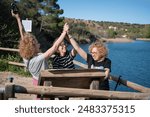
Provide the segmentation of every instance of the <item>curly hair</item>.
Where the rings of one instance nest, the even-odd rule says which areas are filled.
[[[105,44],[101,41],[95,41],[97,42],[93,42],[89,47],[89,52],[92,53],[92,50],[95,46],[97,48],[101,57],[102,58],[107,56],[108,54],[108,50]]]
[[[24,36],[24,38],[20,40],[19,45],[19,51],[20,55],[22,58],[29,59],[35,56],[39,53],[39,45],[37,40],[34,35],[33,35],[29,33],[25,33]]]

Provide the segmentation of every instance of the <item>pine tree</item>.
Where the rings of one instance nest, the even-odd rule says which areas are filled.
[[[34,21],[33,24],[39,28],[40,28],[40,31],[42,31],[48,35],[50,35],[52,37],[56,37],[58,34],[55,32],[59,32],[61,27],[63,26],[63,18],[60,18],[59,15],[63,14],[63,10],[61,9],[60,8],[58,4],[57,3],[58,0],[20,0],[20,3],[19,1],[18,7],[19,7],[21,12],[24,17],[32,19]],[[57,34],[54,34],[55,33]]]
[[[13,19],[10,12],[10,8],[12,0],[0,0],[0,47],[10,47],[10,48],[14,47],[18,44],[17,41],[19,37],[18,34],[17,28],[13,26],[15,25],[14,24],[17,22],[13,21]]]
[[[19,13],[22,19],[26,19],[27,18],[33,21],[32,26],[33,28],[32,33],[37,37],[40,42],[44,44],[48,44],[50,46],[49,42],[54,40],[59,35],[63,25],[63,18],[59,17],[59,15],[63,14],[63,10],[61,9],[57,3],[57,0],[15,0],[17,2],[15,2],[19,10]],[[11,5],[10,5],[14,0],[1,0],[0,3],[0,28],[0,46],[5,45],[6,48],[8,46],[7,41],[5,44],[4,41],[8,40],[18,41],[20,36],[19,33],[16,20],[11,16],[10,9]],[[47,45],[43,45],[43,47],[47,47],[44,49],[48,48]],[[15,45],[10,43],[9,43],[9,45]],[[16,46],[19,44],[17,43],[15,46]],[[44,41],[48,41],[48,43],[46,42]]]
[[[59,34],[62,29],[63,23],[63,18],[60,18],[59,15],[63,14],[63,10],[61,9],[60,8],[58,4],[57,3],[58,0],[42,0],[44,1],[40,3],[42,3],[42,7],[41,11],[42,11],[44,15],[42,15],[41,20],[42,21],[41,24],[40,30],[44,30],[42,31],[46,32],[47,35],[50,35],[51,38],[55,38],[58,37]]]

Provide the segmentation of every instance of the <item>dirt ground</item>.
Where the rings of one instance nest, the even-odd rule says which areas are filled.
[[[32,78],[28,77],[25,77],[18,75],[14,73],[8,72],[0,72],[0,88],[5,87],[5,83],[9,81],[7,80],[9,77],[13,77],[14,78],[13,83],[20,85],[22,84],[27,85],[32,85]],[[15,94],[15,96],[14,100],[30,100],[35,99],[35,95],[25,94]]]

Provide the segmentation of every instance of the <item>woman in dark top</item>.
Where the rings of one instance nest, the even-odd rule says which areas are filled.
[[[80,56],[84,59],[85,59],[88,65],[88,68],[94,69],[98,69],[106,71],[105,72],[105,76],[104,80],[100,82],[100,84],[99,89],[108,90],[109,90],[109,82],[108,80],[109,74],[111,71],[111,60],[108,58],[107,57],[108,51],[104,43],[100,41],[95,42],[90,45],[89,50],[90,54],[89,54],[82,49],[78,44],[72,37],[69,33],[68,31],[67,35],[68,33],[68,39],[69,41]]]

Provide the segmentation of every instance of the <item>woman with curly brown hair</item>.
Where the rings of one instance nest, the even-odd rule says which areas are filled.
[[[23,31],[23,27],[20,19],[19,14],[14,14],[11,10],[12,16],[16,18],[18,24],[21,37],[19,44],[19,52],[24,61],[25,65],[31,74],[32,74],[33,78],[33,84],[35,85],[39,84],[38,83],[40,72],[41,70],[48,69],[47,59],[54,53],[56,52],[59,45],[63,40],[65,38],[66,34],[69,29],[69,27],[66,23],[64,26],[63,31],[60,36],[56,41],[51,48],[49,48],[46,52],[42,53],[40,53],[40,45],[37,40],[35,36],[30,33],[27,33]]]
[[[87,63],[88,64],[88,68],[94,69],[98,69],[106,71],[105,72],[105,76],[104,80],[100,82],[99,87],[99,89],[105,90],[109,90],[109,82],[108,80],[109,74],[111,70],[111,60],[108,58],[107,57],[108,51],[104,43],[100,41],[95,42],[93,43],[89,46],[89,50],[90,54],[84,51],[72,37],[69,33],[70,32],[67,32],[68,34],[67,38],[77,52]]]

